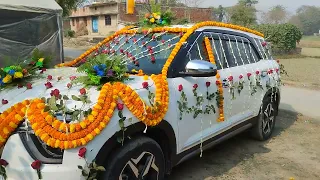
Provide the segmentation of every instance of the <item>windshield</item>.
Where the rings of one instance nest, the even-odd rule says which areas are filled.
[[[164,65],[175,45],[180,39],[179,34],[163,32],[159,33],[150,33],[146,35],[142,34],[138,34],[128,35],[130,34],[121,35],[115,38],[110,42],[100,48],[98,53],[103,53],[110,54],[110,56],[120,55],[127,63],[127,66],[129,71],[142,69],[144,73],[149,75],[154,74],[160,74],[162,69]]]

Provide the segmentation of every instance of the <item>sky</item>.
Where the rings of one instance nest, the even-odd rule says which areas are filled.
[[[320,0],[258,0],[259,2],[260,3],[256,6],[258,10],[262,11],[266,11],[270,9],[270,7],[277,5],[283,5],[289,12],[294,13],[298,7],[299,8],[302,5],[309,5],[320,6]],[[203,2],[201,6],[203,7],[207,7],[212,6],[217,7],[220,5],[228,7],[229,6],[235,5],[238,1],[239,0],[202,0]]]

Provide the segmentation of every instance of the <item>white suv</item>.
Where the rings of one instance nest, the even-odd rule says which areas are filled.
[[[77,72],[75,67],[81,65],[81,60],[92,52],[97,54],[102,53],[108,54],[113,53],[125,54],[124,59],[129,58],[128,67],[131,72],[135,67],[143,70],[144,75],[134,74],[130,75],[131,79],[120,85],[116,83],[103,86],[101,92],[94,87],[85,89],[93,104],[104,104],[109,107],[110,103],[114,111],[107,111],[105,115],[106,122],[97,122],[92,118],[92,125],[79,125],[79,132],[82,128],[86,134],[78,139],[71,139],[69,143],[62,135],[57,137],[51,136],[54,140],[46,139],[47,134],[41,134],[45,129],[36,129],[39,124],[32,124],[34,116],[30,117],[32,113],[27,111],[25,116],[26,122],[20,125],[17,129],[8,139],[3,149],[2,158],[10,164],[6,168],[6,174],[9,180],[37,179],[37,175],[30,165],[35,159],[43,163],[40,170],[44,180],[53,180],[62,179],[73,180],[84,179],[88,177],[88,164],[93,161],[97,164],[105,167],[105,171],[91,171],[89,176],[98,175],[98,179],[113,180],[138,179],[161,180],[168,174],[174,166],[194,155],[202,155],[202,151],[246,130],[250,130],[253,137],[259,140],[265,140],[271,137],[274,126],[280,100],[280,77],[279,64],[271,57],[269,46],[264,40],[261,34],[252,30],[236,26],[213,22],[206,22],[190,26],[174,26],[166,28],[157,28],[142,32],[133,28],[120,31],[80,57],[73,61],[59,66],[65,66],[55,69],[49,69],[43,74],[53,76],[51,83],[63,93],[78,94],[82,86],[65,87],[70,83],[69,77],[84,75]],[[9,103],[0,106],[0,112],[3,112],[15,104],[27,99],[50,96],[51,89],[47,89],[44,85],[47,79],[33,80],[33,88],[28,90],[21,88],[0,91],[0,99],[8,99]],[[112,98],[117,99],[118,95],[125,106],[115,107]],[[142,43],[135,48],[136,53],[127,53],[121,48],[126,46],[128,51],[132,52],[133,45]],[[57,129],[68,136],[71,132],[62,132],[63,128],[52,125],[53,129]],[[150,107],[152,105],[161,107],[155,112],[151,112]],[[155,54],[152,59],[147,55],[138,57],[145,52]],[[93,137],[87,128],[95,126]],[[99,99],[102,93],[112,99]],[[73,107],[77,102],[71,100],[67,105]],[[118,115],[124,117],[123,121],[119,122]],[[117,89],[112,89],[115,85],[119,85]],[[136,105],[129,104],[136,101]],[[130,99],[129,94],[135,97]]]

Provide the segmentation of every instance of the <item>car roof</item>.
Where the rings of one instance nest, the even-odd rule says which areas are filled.
[[[239,30],[237,30],[229,28],[222,27],[216,26],[203,26],[205,27],[198,28],[196,31],[200,32],[206,30],[211,29],[220,30],[231,31],[244,34],[249,36],[253,38],[263,39],[264,38],[255,34]],[[187,28],[187,29],[191,28],[196,24],[188,24],[184,25],[173,25],[169,27],[176,28]]]

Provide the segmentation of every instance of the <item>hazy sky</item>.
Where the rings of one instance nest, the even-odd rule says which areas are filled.
[[[282,5],[287,8],[287,10],[293,13],[296,9],[302,5],[311,5],[320,6],[320,0],[258,0],[259,2],[260,3],[256,6],[258,10],[266,11],[267,10],[271,7],[279,4]],[[203,0],[203,2],[201,6],[206,7],[210,6],[214,6],[216,7],[220,5],[225,6],[231,6],[237,3],[239,1],[237,0]]]

